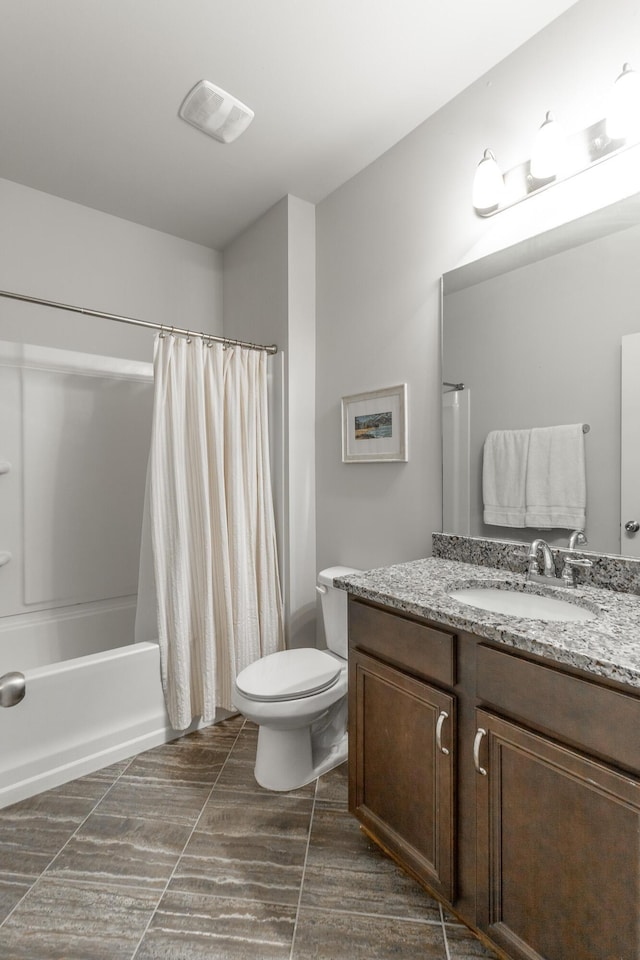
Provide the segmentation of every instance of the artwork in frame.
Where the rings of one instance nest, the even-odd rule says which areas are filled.
[[[345,463],[358,462],[407,461],[407,384],[395,386],[342,398],[342,459]]]

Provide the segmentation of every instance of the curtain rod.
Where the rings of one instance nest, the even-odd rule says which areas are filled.
[[[262,350],[270,354],[276,354],[278,349],[276,345],[262,345],[251,342],[233,339],[157,323],[108,313],[29,296],[12,292],[0,290],[0,297],[8,298],[105,319],[141,326],[158,330],[162,333],[177,334],[188,337],[198,337],[206,341],[211,341],[233,346],[240,346],[258,350]]]

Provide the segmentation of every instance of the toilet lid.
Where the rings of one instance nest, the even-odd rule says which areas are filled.
[[[278,652],[267,656],[251,664],[237,676],[236,685],[240,692],[252,700],[272,701],[302,698],[329,688],[337,681],[342,669],[340,662],[330,655],[315,648],[304,648]]]

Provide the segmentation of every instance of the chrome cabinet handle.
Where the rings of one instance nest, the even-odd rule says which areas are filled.
[[[483,776],[487,776],[487,770],[481,766],[479,757],[481,741],[487,733],[486,729],[482,728],[478,728],[475,736],[473,748],[473,755],[474,765],[477,773]]]
[[[24,674],[17,672],[9,672],[0,677],[0,707],[9,707],[17,705],[24,698],[26,690],[26,682]]]
[[[450,750],[442,745],[442,730],[445,720],[447,720],[449,716],[447,712],[441,711],[438,717],[435,734],[437,749],[443,754],[449,756]]]
[[[625,523],[625,530],[629,533],[637,533],[640,529],[640,523],[635,520],[630,520]]]

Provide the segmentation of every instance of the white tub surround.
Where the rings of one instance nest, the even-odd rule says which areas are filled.
[[[10,550],[13,560],[0,569],[0,617],[80,603],[134,596],[137,590],[140,534],[151,419],[152,393],[152,364],[0,341],[0,408],[3,412],[0,440],[0,459],[12,465],[0,478],[0,550]]]
[[[140,533],[151,417],[152,369],[149,364],[0,341],[0,462],[0,554],[7,561],[0,566],[0,675],[19,671],[26,679],[25,699],[0,711],[0,807],[19,800],[163,742],[176,735],[168,722],[160,684],[159,651],[156,643],[134,644],[135,595],[137,591]]]

